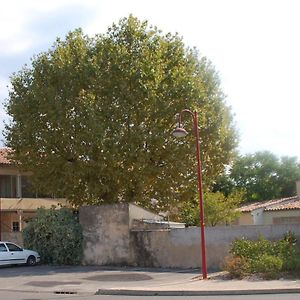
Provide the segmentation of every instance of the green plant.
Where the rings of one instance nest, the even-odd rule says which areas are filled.
[[[254,259],[261,256],[263,254],[273,255],[275,251],[274,247],[275,247],[274,243],[271,242],[260,236],[259,240],[255,241],[250,240],[243,238],[235,240],[231,248],[230,253],[235,256],[244,257],[250,259]]]
[[[278,277],[280,272],[282,269],[283,265],[283,261],[282,259],[278,257],[273,255],[263,254],[263,255],[255,259],[251,260],[250,265],[251,273],[261,273],[264,279],[274,279]]]
[[[284,263],[284,270],[286,265],[288,264],[290,260],[294,258],[296,254],[296,249],[295,245],[290,243],[290,241],[289,241],[285,239],[278,241],[275,245],[275,251],[276,255],[282,259]]]
[[[80,264],[83,256],[82,239],[82,231],[77,216],[73,214],[73,211],[67,208],[56,209],[54,208],[48,210],[41,208],[37,210],[36,217],[31,220],[23,231],[24,246],[37,251],[40,253],[42,262],[48,264],[67,265]]]
[[[297,239],[295,233],[291,231],[287,231],[287,232],[284,236],[284,240],[290,243],[290,244],[295,245],[297,243]]]
[[[299,272],[300,270],[300,256],[295,256],[290,258],[285,262],[284,269],[285,270],[291,272]]]
[[[287,256],[285,257],[284,262],[283,270],[296,275],[296,274],[300,275],[300,248],[295,246],[293,247],[293,251],[291,255],[288,254],[288,252],[287,252]]]
[[[234,241],[231,246],[230,252],[233,256],[233,260],[230,265],[226,264],[226,270],[230,273],[236,273],[236,277],[243,276],[244,272],[243,270],[240,272],[235,270],[235,266],[238,270],[238,264],[242,262],[247,262],[247,271],[252,274],[256,273],[260,273],[264,278],[271,279],[278,277],[281,271],[294,272],[300,271],[300,252],[296,247],[295,242],[296,238],[295,235],[290,232],[282,239],[274,242],[266,240],[262,235],[258,240],[255,241],[243,238]]]

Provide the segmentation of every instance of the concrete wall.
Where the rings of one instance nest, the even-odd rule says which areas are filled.
[[[128,259],[129,257],[129,215],[128,204],[118,204],[114,205],[88,206],[81,207],[79,212],[80,222],[83,228],[84,246],[84,259],[83,263],[95,265],[125,265],[130,263]]]
[[[80,222],[83,228],[84,246],[84,264],[109,265],[130,265],[134,264],[130,249],[130,228],[132,225],[134,219],[154,219],[159,220],[163,218],[151,212],[132,204],[125,203],[123,204],[92,206],[81,207],[79,213]]]
[[[192,227],[182,229],[176,229],[161,231],[131,231],[131,254],[134,259],[136,265],[145,267],[188,268],[198,268],[201,264],[200,228]],[[233,226],[211,227],[206,227],[206,242],[207,264],[209,269],[219,269],[225,257],[229,255],[230,244],[236,239],[243,237],[251,239],[258,239],[261,235],[268,239],[273,240],[282,239],[284,235],[287,231],[291,231],[295,233],[300,241],[300,225],[270,225],[256,226],[250,225],[248,226]]]
[[[148,219],[155,220],[163,220],[163,217],[151,212],[136,205],[132,204],[128,204],[129,214],[129,226],[131,229],[134,220]]]
[[[201,266],[200,228],[196,227],[192,227],[180,229],[153,229],[147,230],[129,226],[134,216],[138,216],[142,219],[145,216],[149,216],[147,211],[143,214],[142,210],[135,210],[136,207],[129,204],[117,204],[115,205],[89,206],[80,208],[80,222],[83,228],[84,242],[84,263],[92,265],[121,265],[151,267],[178,268],[197,268]],[[219,269],[225,257],[229,255],[230,244],[236,239],[244,237],[251,239],[256,239],[263,235],[266,239],[275,240],[282,239],[287,230],[295,233],[300,242],[300,224],[292,224],[290,225],[263,225],[206,227],[206,241],[207,263],[209,269]],[[131,207],[135,212],[130,216]]]
[[[131,231],[131,251],[132,261],[134,261],[136,266],[149,267],[182,268],[194,268],[200,265],[200,229],[195,227],[195,228],[148,231]]]

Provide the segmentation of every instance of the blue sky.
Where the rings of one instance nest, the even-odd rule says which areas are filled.
[[[300,159],[300,141],[297,123],[300,107],[300,85],[299,81],[300,59],[300,42],[299,38],[300,20],[300,1],[296,0],[171,0],[97,0],[67,0],[37,1],[5,0],[1,2],[0,21],[0,103],[6,98],[8,93],[9,75],[20,70],[25,63],[30,64],[30,58],[42,51],[48,50],[57,37],[64,37],[66,33],[79,27],[87,34],[92,36],[97,33],[104,33],[109,25],[123,17],[127,17],[130,13],[142,20],[148,20],[151,25],[155,25],[164,32],[179,33],[184,39],[185,44],[191,47],[195,46],[201,54],[207,56],[213,63],[220,76],[223,90],[227,96],[227,104],[231,106],[235,116],[235,122],[240,134],[240,144],[239,149],[242,154],[268,150],[279,156],[296,156]],[[8,120],[2,104],[0,107],[0,116],[1,120]],[[0,130],[4,127],[1,121]]]

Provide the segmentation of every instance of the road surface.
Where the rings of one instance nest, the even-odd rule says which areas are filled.
[[[149,300],[149,298],[152,300],[183,300],[189,298],[192,300],[257,300],[299,300],[299,294],[283,294],[275,295],[277,294],[267,295],[246,295],[208,296],[189,296],[191,297],[183,296],[143,296],[115,296],[93,295],[63,295],[65,294],[58,295],[51,293],[35,293],[4,291],[0,291],[0,299],[3,300],[68,300]]]

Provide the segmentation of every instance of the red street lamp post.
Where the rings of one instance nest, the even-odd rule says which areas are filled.
[[[2,230],[1,221],[2,223],[1,214],[1,196],[0,198],[0,242],[2,239]]]
[[[198,119],[198,115],[197,111],[193,112],[187,109],[183,109],[178,115],[178,123],[177,127],[173,132],[173,136],[178,137],[184,137],[188,134],[186,130],[182,127],[182,117],[183,113],[188,113],[192,116],[193,120],[193,124],[195,137],[196,141],[196,151],[197,163],[198,185],[199,199],[200,219],[201,241],[201,247],[202,269],[202,273],[203,279],[207,279],[207,272],[206,251],[205,234],[204,211],[203,200],[202,177],[202,171],[200,155],[200,143],[199,136]]]

